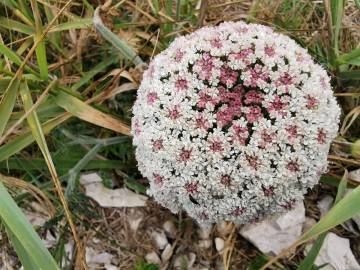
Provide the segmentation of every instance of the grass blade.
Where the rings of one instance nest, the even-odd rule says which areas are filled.
[[[339,51],[339,37],[342,19],[344,8],[344,1],[342,0],[330,0],[330,5],[332,21],[332,25],[334,28],[333,38],[334,40],[334,46],[335,54],[338,55]]]
[[[55,32],[68,31],[66,30],[79,29],[90,28],[92,25],[93,24],[92,19],[87,18],[83,18],[75,21],[68,22],[56,25],[48,32],[50,33]]]
[[[348,180],[347,181],[348,176],[348,172],[346,169],[345,172],[342,178],[338,187],[338,189],[337,194],[335,199],[334,204],[336,204],[345,196],[346,192],[346,191]]]
[[[60,48],[62,47],[61,42],[62,44],[61,37],[61,33],[56,33],[50,34],[50,30],[49,33],[47,36],[49,41],[54,44],[56,48]],[[45,10],[46,20],[48,21],[52,21],[55,16],[53,10],[48,6],[47,5],[43,4],[44,12]],[[54,22],[57,23],[58,23],[58,21]]]
[[[360,66],[360,48],[357,48],[346,54],[344,54],[338,57],[336,61],[338,65],[339,64],[350,64],[358,66]]]
[[[328,233],[322,233],[314,243],[305,259],[302,261],[297,270],[307,270],[312,269],[313,266],[318,255],[320,251],[327,234]],[[338,203],[345,194],[346,193],[347,181],[348,172],[346,170],[338,187],[338,189],[334,204]]]
[[[11,50],[6,46],[2,43],[0,43],[0,53],[5,56],[11,61],[17,65],[20,66],[22,61],[18,55],[13,51]],[[30,72],[35,75],[38,75],[36,71],[27,66],[25,66],[24,69],[29,72]]]
[[[320,221],[301,237],[301,241],[306,241],[344,222],[360,212],[360,187],[355,188],[350,194],[346,196],[335,205]]]
[[[68,179],[67,183],[68,183],[65,194],[66,198],[68,198],[74,190],[76,186],[78,177],[83,169],[87,166],[90,161],[94,159],[97,154],[103,147],[118,144],[123,142],[126,137],[113,137],[115,138],[110,138],[99,140],[99,142],[85,154],[83,158],[77,162],[75,166],[69,170],[68,175]]]
[[[327,234],[328,233],[322,233],[316,241],[315,241],[306,257],[301,263],[297,269],[298,270],[306,270],[313,269],[313,266],[318,255],[320,251]]]
[[[355,70],[351,71],[347,71],[341,72],[339,74],[340,79],[345,80],[360,80],[360,70]]]
[[[6,6],[8,8],[12,9],[16,9],[18,7],[16,2],[15,2],[12,0],[2,0],[2,5]]]
[[[134,65],[140,65],[145,63],[142,60],[136,53],[126,42],[122,40],[108,29],[103,23],[100,17],[100,8],[98,7],[95,11],[93,19],[93,22],[95,27],[100,33],[103,37],[105,39],[108,41],[124,55],[127,60],[132,61],[136,64]]]
[[[30,131],[27,132],[18,136],[14,139],[13,140],[8,142],[4,145],[0,147],[0,161],[3,161],[7,159],[13,155],[19,152],[26,147],[35,141],[35,139]],[[71,115],[67,114],[58,117],[49,121],[43,125],[42,126],[43,133],[46,134],[59,125],[71,117]]]
[[[48,68],[46,52],[45,41],[41,37],[43,31],[42,27],[41,16],[36,0],[31,0],[31,5],[35,20],[35,25],[36,33],[34,39],[34,43],[36,43],[38,39],[39,40],[40,40],[37,45],[35,51],[37,59],[37,61],[40,71],[40,75],[43,80],[46,80],[48,77]]]
[[[130,127],[123,123],[119,120],[92,107],[84,102],[73,96],[60,90],[54,100],[56,104],[77,117],[83,120],[88,122],[126,135],[130,135]]]
[[[6,228],[6,231],[9,238],[16,252],[18,257],[20,260],[23,267],[27,270],[35,270],[37,269],[37,265],[36,264],[26,251],[17,238],[11,231],[9,228]]]
[[[86,269],[86,264],[84,259],[84,255],[82,245],[78,237],[74,223],[73,223],[69,208],[64,196],[59,178],[58,177],[50,152],[48,148],[42,128],[39,120],[35,111],[34,111],[29,114],[27,119],[31,130],[34,137],[43,155],[46,162],[51,175],[62,205],[64,209],[65,215],[69,223],[80,257],[85,269]],[[20,88],[20,93],[24,106],[26,112],[32,109],[33,103],[31,97],[30,91],[28,87],[26,82],[23,82]]]
[[[358,9],[360,10],[360,0],[355,0],[355,3]]]
[[[76,83],[73,85],[72,85],[71,89],[75,91],[76,90],[78,89],[83,85],[90,81],[96,74],[102,71],[107,67],[112,64],[118,61],[117,57],[113,57],[104,60],[94,67],[89,71],[85,73],[83,77]]]
[[[7,123],[10,118],[12,112],[15,105],[16,99],[18,93],[19,85],[19,81],[17,80],[12,83],[0,102],[0,117],[1,115],[0,122],[0,137],[1,137],[5,129]]]
[[[3,222],[6,226],[16,238],[15,242],[12,243],[17,247],[21,246],[24,252],[26,252],[27,256],[32,258],[31,262],[36,265],[36,269],[51,270],[55,270],[60,269],[56,264],[54,260],[48,250],[46,249],[41,240],[34,230],[32,226],[28,221],[25,216],[16,204],[3,185],[0,180],[0,217]],[[21,253],[19,257],[25,259]],[[25,269],[31,269],[33,268],[28,268],[24,265]],[[26,261],[24,259],[23,263]]]
[[[29,26],[14,20],[4,17],[0,16],[0,26],[9,30],[16,31],[25,34],[29,35],[33,35],[35,32],[33,28]]]
[[[39,158],[28,158],[30,159],[22,158],[18,158],[14,157],[9,159],[5,161],[0,162],[0,169],[6,169],[18,171],[25,171],[23,172],[32,171],[40,171],[46,169],[46,164],[44,160]],[[91,160],[83,169],[83,171],[89,170],[114,169],[119,168],[123,165],[121,161],[117,160]],[[53,160],[55,165],[59,167],[59,170],[63,171],[64,174],[68,172],[73,166],[75,166],[79,159],[63,157],[65,158],[58,158],[54,157]]]
[[[360,212],[360,186],[359,186],[353,190],[353,191],[338,202],[322,219],[309,230],[303,234],[303,236],[286,250],[275,257],[268,262],[262,269],[266,269],[272,264],[280,258],[285,255],[288,250],[296,247],[312,239],[325,232],[346,221],[354,216]],[[346,184],[342,183],[343,187]]]
[[[46,51],[45,42],[43,41],[41,41],[37,46],[35,51],[37,59],[37,63],[39,67],[40,72],[40,76],[43,80],[47,80],[48,78],[48,66],[47,62]],[[34,41],[35,42],[36,42],[35,38]]]

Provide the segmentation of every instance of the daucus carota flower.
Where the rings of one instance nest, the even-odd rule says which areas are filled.
[[[307,52],[288,37],[274,32],[270,28],[261,25],[227,22],[215,27],[205,27],[191,34],[177,38],[170,47],[154,58],[144,75],[133,110],[134,115],[132,127],[139,170],[150,182],[149,193],[161,204],[174,212],[183,209],[199,222],[210,223],[224,220],[246,223],[260,219],[268,215],[290,209],[297,201],[301,201],[307,190],[316,184],[327,166],[327,157],[330,143],[337,133],[340,110],[333,96],[328,76],[324,69],[313,61]]]

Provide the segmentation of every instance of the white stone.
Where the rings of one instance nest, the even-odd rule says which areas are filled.
[[[348,178],[349,178],[355,181],[360,182],[360,169],[356,169],[358,170],[354,170],[350,172],[349,171]]]
[[[100,206],[105,207],[142,207],[146,205],[147,197],[136,193],[126,188],[114,189],[114,190],[106,188],[102,183],[99,175],[95,173],[90,174],[85,174],[80,177],[80,183],[85,187],[85,191],[86,195],[90,197],[96,201]]]
[[[142,211],[138,210],[136,209],[138,208],[132,208],[131,210],[130,208],[129,214],[127,217],[127,221],[129,225],[131,230],[135,232],[136,232],[139,226],[143,219],[144,215]]]
[[[72,261],[74,253],[74,243],[71,239],[69,242],[64,245],[65,253],[66,257],[65,259],[65,255],[62,260],[62,265],[65,266],[67,265],[69,261]]]
[[[325,196],[325,197],[320,200],[317,204],[318,207],[320,211],[321,217],[323,217],[331,208],[333,204],[334,200],[332,196],[328,195]]]
[[[161,255],[161,258],[162,262],[168,262],[171,257],[173,253],[173,246],[172,248],[171,244],[167,244],[164,250]]]
[[[100,264],[108,264],[110,263],[112,258],[113,258],[113,255],[106,252],[100,252],[90,247],[86,247],[86,261],[89,266],[93,265],[92,266]]]
[[[215,246],[217,251],[220,252],[224,249],[225,243],[225,241],[221,238],[215,238]]]
[[[128,222],[132,231],[137,231],[138,228],[140,224],[143,219],[143,217],[135,218],[129,217],[128,220]]]
[[[118,270],[119,268],[120,267],[110,264],[105,264],[104,266],[105,270]]]
[[[172,238],[176,238],[177,230],[175,225],[173,221],[169,220],[167,221],[163,224],[163,228],[166,233],[168,237]]]
[[[198,244],[200,248],[205,249],[207,249],[211,247],[212,243],[213,242],[209,239],[204,239],[206,240],[199,240]]]
[[[92,239],[92,241],[93,243],[98,244],[102,241],[101,240],[95,237]]]
[[[318,266],[328,264],[328,265],[320,269],[327,270],[359,270],[360,266],[356,260],[350,248],[350,244],[349,239],[342,238],[331,232],[329,232],[326,237],[323,244],[318,256],[317,257],[314,263]],[[308,245],[305,249],[305,253],[309,252],[311,245]]]
[[[151,234],[152,238],[153,238],[156,245],[158,249],[163,250],[166,246],[168,244],[168,240],[164,232],[165,231],[152,231]]]
[[[43,214],[43,213],[35,211],[36,210],[30,210],[25,209],[23,212],[27,218],[27,219],[33,226],[37,226],[42,227],[46,222],[49,219],[48,216]]]
[[[241,235],[252,243],[264,253],[268,255],[276,255],[288,247],[298,239],[302,232],[303,223],[305,222],[305,211],[304,204],[302,203],[296,205],[294,209],[282,214],[257,223],[244,226],[240,231]]]
[[[161,261],[158,255],[155,251],[153,251],[145,255],[145,258],[146,262],[150,263],[159,264],[161,263]]]

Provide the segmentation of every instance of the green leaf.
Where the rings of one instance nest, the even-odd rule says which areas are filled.
[[[69,198],[75,189],[77,180],[80,173],[84,168],[96,155],[101,148],[101,144],[96,144],[93,148],[89,150],[85,156],[79,161],[77,163],[73,168],[69,170],[69,176],[67,180],[67,185],[65,193],[65,198]]]
[[[105,39],[108,41],[124,55],[127,60],[132,61],[137,65],[144,64],[142,60],[131,47],[126,42],[122,40],[108,29],[103,23],[101,19],[99,14],[100,10],[99,6],[95,11],[93,19],[93,23],[95,27],[103,37]]]
[[[360,66],[360,48],[357,48],[346,54],[344,54],[338,57],[336,61],[338,65],[339,64],[349,64],[353,65]]]
[[[263,254],[259,254],[261,255],[257,255],[250,263],[248,267],[248,270],[257,270],[261,268],[267,261],[266,255],[265,257]]]
[[[32,134],[30,130],[24,134],[16,137],[16,138],[2,146],[0,146],[0,161],[3,161],[15,154],[19,152],[26,147],[35,141],[35,139]],[[62,116],[51,120],[46,123],[42,125],[42,127],[44,134],[48,133],[53,129],[71,117],[67,116]]]
[[[3,5],[7,7],[8,8],[12,9],[16,9],[18,7],[16,2],[13,0],[2,0],[1,3]]]
[[[312,269],[315,261],[320,251],[327,234],[328,233],[324,233],[320,235],[316,241],[315,241],[306,257],[301,263],[297,269],[298,270],[307,270]]]
[[[46,164],[44,160],[39,158],[29,158],[31,159],[23,158],[11,158],[7,160],[0,162],[0,169],[5,169],[23,171],[40,171],[46,169]],[[122,162],[118,160],[91,160],[83,169],[84,171],[88,170],[111,169],[116,169],[121,168]],[[66,173],[78,162],[78,159],[65,157],[63,158],[58,158],[54,157],[54,162],[59,171]]]
[[[360,70],[355,70],[351,71],[347,71],[341,72],[339,74],[340,79],[345,80],[360,80]]]
[[[80,88],[83,85],[90,81],[94,76],[100,72],[101,72],[106,69],[105,68],[114,63],[118,61],[117,57],[111,57],[113,58],[108,58],[101,62],[90,70],[91,71],[86,72],[78,82],[73,85],[72,85],[71,89],[75,91],[76,90]]]
[[[338,189],[337,194],[335,199],[334,204],[336,204],[344,197],[346,193],[347,183],[348,174],[347,170],[346,170],[342,178],[338,187]]]
[[[60,270],[56,263],[47,249],[46,249],[41,240],[34,230],[32,226],[21,211],[0,181],[0,218],[14,237],[9,236],[13,241],[14,246],[17,247],[17,251],[22,253],[18,255],[22,260],[22,262],[30,265],[23,265],[25,269]],[[33,268],[35,264],[37,268]]]
[[[37,61],[40,71],[40,75],[43,80],[46,80],[48,77],[48,69],[46,52],[45,41],[43,38],[37,45],[35,49]],[[35,26],[36,32],[34,38],[34,43],[36,43],[40,39],[43,32],[42,25],[41,14],[36,0],[31,0],[31,5],[34,16],[35,22]]]
[[[332,228],[344,222],[360,212],[360,186],[359,186],[337,203],[322,219],[301,237],[300,242],[307,241],[320,234],[327,231]]]
[[[37,268],[36,264],[33,260],[33,259],[26,251],[17,238],[11,231],[9,228],[6,228],[6,231],[9,238],[22,264],[26,270],[36,270]]]
[[[125,178],[125,183],[126,187],[127,187],[132,190],[139,193],[146,194],[146,187],[140,183],[136,180],[131,178],[127,178],[126,180]]]
[[[18,4],[19,8],[24,15],[30,20],[33,20],[33,15],[30,8],[29,9],[28,1],[26,0],[16,0],[16,1]]]
[[[308,254],[304,260],[302,261],[297,270],[305,270],[312,269],[314,265],[314,263],[320,251],[327,234],[326,232],[322,234],[321,234],[312,246]],[[346,171],[338,187],[338,191],[335,200],[334,204],[338,203],[343,197],[346,193],[347,181],[348,172]]]
[[[0,137],[2,136],[5,129],[7,123],[10,118],[12,112],[15,105],[16,99],[18,93],[19,85],[19,80],[14,80],[11,84],[7,91],[0,102]]]
[[[355,3],[358,9],[360,10],[360,0],[355,0]]]
[[[68,30],[77,29],[82,29],[89,28],[91,27],[93,23],[91,18],[82,18],[74,21],[67,22],[65,23],[59,24],[50,29],[49,33],[56,32],[64,31]]]
[[[46,42],[42,41],[37,45],[36,49],[35,54],[36,52],[37,63],[39,67],[40,71],[40,77],[44,80],[46,80],[48,77],[48,68],[45,43]],[[34,41],[35,43],[35,40]]]
[[[32,134],[40,149],[43,155],[53,179],[56,184],[57,178],[55,167],[51,157],[51,155],[46,142],[45,135],[37,115],[36,111],[31,111],[27,117],[27,121],[31,130]],[[30,111],[33,105],[31,94],[26,81],[21,84],[20,91],[20,95],[22,99],[25,111],[27,112]]]
[[[150,264],[146,263],[142,260],[138,260],[135,264],[134,269],[137,270],[158,270],[159,268],[159,266],[155,264]]]
[[[335,54],[338,55],[339,49],[339,37],[342,19],[344,7],[344,1],[342,0],[330,0],[330,6],[331,12],[332,22],[334,29],[333,36],[334,42],[334,46]]]
[[[9,60],[19,66],[21,65],[22,61],[20,57],[13,51],[8,48],[8,47],[1,43],[0,44],[0,53],[7,57]],[[25,70],[34,74],[37,75],[37,72],[35,71],[27,65],[25,66]]]
[[[15,31],[29,35],[33,35],[35,32],[34,28],[14,20],[4,17],[0,16],[0,28],[5,28],[9,30]]]

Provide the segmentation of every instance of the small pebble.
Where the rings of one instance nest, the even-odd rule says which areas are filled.
[[[164,229],[167,236],[173,239],[174,238],[176,237],[177,230],[175,225],[173,221],[169,220],[167,221],[163,224],[163,229]]]
[[[150,263],[159,264],[161,263],[161,261],[158,255],[155,251],[153,251],[151,252],[147,254],[146,254],[145,258],[146,262]]]
[[[151,234],[152,238],[153,238],[158,249],[163,250],[166,246],[168,243],[167,237],[166,236],[164,232],[165,231],[153,231]]]
[[[217,251],[220,252],[224,249],[225,241],[221,238],[215,238],[215,246]]]
[[[207,240],[199,240],[198,244],[200,248],[205,249],[207,249],[211,247],[212,241],[209,239],[205,239]]]
[[[327,195],[321,199],[317,204],[318,207],[320,211],[322,217],[331,209],[334,200],[332,196],[328,195]]]
[[[171,245],[172,244],[167,244],[162,254],[161,253],[161,258],[162,262],[167,262],[171,257],[173,253],[173,249]]]

